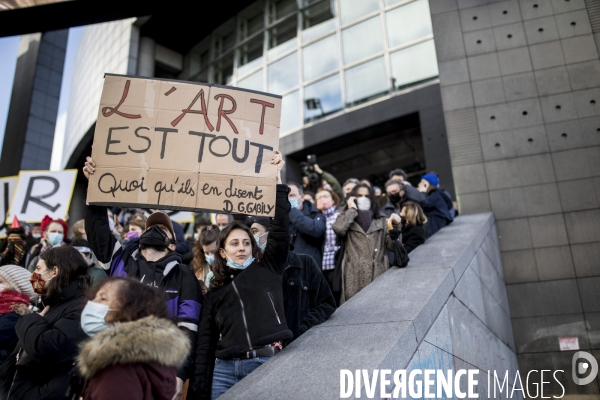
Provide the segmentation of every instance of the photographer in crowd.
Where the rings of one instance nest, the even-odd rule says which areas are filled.
[[[317,163],[316,155],[307,155],[307,162],[301,162],[300,165],[304,174],[303,181],[303,191],[314,194],[321,188],[329,189],[336,193],[339,197],[343,197],[343,193],[342,188],[338,180],[331,174],[321,169]]]

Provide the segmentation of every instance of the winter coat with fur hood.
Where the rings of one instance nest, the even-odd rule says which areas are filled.
[[[83,345],[77,361],[78,370],[85,380],[82,397],[87,400],[144,399],[160,399],[171,400],[175,393],[177,369],[183,364],[190,349],[190,343],[185,334],[170,320],[150,316],[139,320],[115,324],[95,336]]]

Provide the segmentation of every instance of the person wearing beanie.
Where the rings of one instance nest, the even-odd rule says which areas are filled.
[[[28,307],[31,299],[35,294],[29,280],[30,274],[25,268],[15,265],[5,265],[0,268],[0,366],[8,356],[14,349],[18,342],[18,338],[15,330],[15,326],[22,316],[31,312]]]
[[[450,213],[451,203],[449,204],[444,195],[438,188],[439,183],[439,179],[437,175],[432,173],[427,173],[422,176],[422,179],[418,186],[418,190],[426,195],[425,203],[421,206],[427,218],[427,237],[429,238],[439,230],[452,222],[453,219]]]

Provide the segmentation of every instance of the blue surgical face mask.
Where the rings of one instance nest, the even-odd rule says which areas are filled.
[[[47,239],[51,246],[55,246],[62,243],[63,235],[62,233],[54,232],[50,232]]]
[[[298,209],[299,207],[299,203],[298,198],[288,198],[288,199],[290,203],[292,208]]]
[[[109,326],[104,319],[109,311],[114,311],[109,308],[109,306],[91,301],[88,301],[81,313],[81,325],[82,329],[88,336],[92,337],[105,329]]]
[[[214,262],[215,256],[213,255],[205,255],[205,259],[208,264],[212,266]]]
[[[232,260],[228,255],[227,259],[228,258],[226,265],[230,267],[231,268],[238,269],[242,270],[247,268],[250,264],[251,265],[254,260],[254,258],[251,254],[250,257],[242,264],[237,263]]]
[[[264,252],[264,251],[266,247],[266,242],[262,244],[260,242],[260,238],[261,238],[269,233],[267,232],[262,235],[255,235],[254,238],[256,243],[260,250]]]

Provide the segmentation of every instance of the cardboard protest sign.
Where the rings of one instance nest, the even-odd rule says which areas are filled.
[[[11,222],[15,214],[20,222],[40,222],[46,214],[55,219],[64,219],[67,217],[77,174],[77,170],[73,169],[56,172],[46,171],[20,171],[17,184],[10,208],[9,215],[6,220]]]
[[[87,202],[92,204],[193,211],[202,210],[270,216],[274,216],[276,176],[276,166],[269,164],[274,151],[278,149],[281,108],[281,96],[215,85],[155,79],[150,79],[106,74],[95,132],[92,155],[97,168],[89,181]]]
[[[191,212],[185,211],[163,210],[159,210],[164,212],[169,216],[171,220],[180,223],[186,223],[193,222],[194,220],[193,213]],[[151,214],[151,210],[146,210],[146,217],[150,216]]]
[[[14,192],[14,190],[18,180],[17,176],[10,177],[0,178],[0,203],[1,201],[0,211],[4,217],[7,215]],[[0,232],[0,238],[6,237],[6,230],[2,229]],[[8,223],[12,223],[12,220],[9,220]]]

